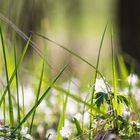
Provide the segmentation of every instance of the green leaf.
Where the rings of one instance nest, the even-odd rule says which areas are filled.
[[[105,100],[108,100],[108,94],[107,93],[99,92],[97,93],[96,94],[95,99],[96,99],[95,103],[98,108],[100,108],[101,104],[103,104]]]
[[[126,106],[129,106],[129,103],[126,97],[122,95],[117,95],[118,104],[119,102],[124,103],[125,103]]]

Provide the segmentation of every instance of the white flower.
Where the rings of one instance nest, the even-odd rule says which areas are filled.
[[[140,107],[140,88],[137,87],[133,87],[131,90],[131,92],[138,106]]]
[[[54,140],[56,135],[56,131],[54,129],[48,129],[46,133],[46,138],[48,138],[48,136],[49,136],[49,140]],[[49,135],[50,135],[50,136]]]
[[[32,136],[29,134],[28,133],[28,127],[22,127],[20,133],[21,136],[27,139],[33,140]]]
[[[90,113],[89,112],[85,112],[84,115],[84,124],[87,124],[85,125],[89,124],[90,120]]]
[[[28,139],[33,140],[32,136],[29,134],[27,134],[23,136],[24,138]]]
[[[82,114],[81,113],[77,113],[74,117],[75,118],[79,121],[83,120],[82,119]]]
[[[139,80],[138,76],[135,74],[130,74],[127,79],[129,84],[133,85],[131,86],[136,86],[138,84]]]
[[[22,136],[27,134],[28,128],[29,127],[22,127],[20,133]]]
[[[124,110],[123,113],[124,117],[129,117],[131,113],[130,112],[128,109]]]
[[[107,92],[106,85],[104,82],[104,81],[101,77],[100,79],[96,79],[95,86],[95,91],[98,92]]]
[[[130,92],[128,88],[125,88],[119,92],[122,93],[126,95],[128,95]]]
[[[68,127],[64,126],[60,131],[60,135],[61,133],[62,137],[67,138],[69,138],[72,132],[72,130]]]

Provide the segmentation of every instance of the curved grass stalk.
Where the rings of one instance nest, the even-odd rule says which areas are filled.
[[[62,45],[58,43],[53,40],[52,40],[49,38],[45,36],[38,33],[32,32],[31,30],[31,33],[36,35],[50,42],[63,49],[71,55],[75,57],[84,62],[95,70],[101,77],[105,83],[106,83],[106,82],[103,75],[102,74],[97,68],[85,59],[76,53],[71,50],[70,50]],[[107,84],[106,86],[108,87]]]

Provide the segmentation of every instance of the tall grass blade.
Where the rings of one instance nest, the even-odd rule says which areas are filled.
[[[6,108],[5,99],[4,97],[3,104],[3,112],[4,122],[3,123],[5,127],[6,121]]]
[[[57,136],[57,140],[62,140],[63,139],[60,133],[60,131],[64,125],[65,121],[65,117],[67,104],[68,100],[68,95],[66,95],[66,96],[63,100],[63,108],[61,116],[59,122],[57,132],[58,132]],[[70,84],[69,82],[68,92],[70,89]]]
[[[123,86],[127,86],[128,87],[127,79],[128,75],[128,71],[126,67],[125,63],[122,56],[120,55],[119,54],[118,59],[119,67],[121,78],[122,81],[119,83],[122,83],[118,85]]]
[[[105,35],[107,29],[108,23],[107,23],[103,32],[103,33],[100,44],[98,54],[96,68],[94,79],[93,88],[92,89],[91,102],[91,106],[93,106],[93,102],[95,89],[95,84],[98,73],[98,71],[97,71],[99,67],[99,63],[101,50],[103,42]],[[90,115],[90,124],[89,129],[93,128],[92,127],[93,117],[94,116]],[[90,131],[89,136],[89,140],[92,138],[92,135]],[[91,107],[90,113],[92,114],[93,109]]]
[[[114,95],[114,107],[117,111],[117,78],[116,71],[115,60],[114,49],[113,44],[113,40],[112,29],[111,31],[111,43],[112,57],[112,69],[113,77],[113,81]]]
[[[16,66],[16,67],[13,72],[11,78],[10,76],[9,82],[8,82],[3,94],[0,100],[0,107],[5,96],[7,91],[8,91],[8,88],[11,84],[16,74],[16,72],[20,65],[23,59],[28,48],[30,41],[30,37],[24,48],[20,58]]]
[[[22,96],[22,113],[23,117],[25,114],[25,110],[24,99],[25,101],[24,92],[23,83],[21,79],[21,84]]]
[[[51,84],[43,94],[38,100],[34,106],[32,108],[22,120],[18,126],[13,130],[13,133],[17,131],[16,130],[20,128],[25,121],[29,118],[39,105],[46,96],[53,86],[63,73],[67,67],[67,64],[60,72],[52,82]]]
[[[8,95],[9,109],[9,113],[10,125],[11,127],[14,126],[14,120],[13,107],[12,100],[11,96],[10,85],[7,86]],[[9,83],[9,79],[8,70],[7,61],[5,47],[4,38],[3,40],[3,35],[1,27],[0,26],[0,31],[2,46],[4,61],[4,62],[6,74],[7,85]]]
[[[41,74],[38,88],[36,97],[35,104],[36,104],[39,98],[41,87],[43,79],[44,67],[44,61],[43,64]],[[35,116],[36,112],[36,108],[34,112],[33,111],[33,116],[32,116],[30,128],[29,132],[31,135],[32,129],[32,128]]]
[[[116,71],[115,58],[114,51],[113,42],[113,38],[112,27],[111,30],[111,42],[112,56],[112,66],[113,80],[113,86],[114,92],[113,90],[114,94],[114,98],[113,105],[115,110],[114,115],[115,119],[114,117],[114,127],[117,132],[118,130],[117,131],[118,127],[118,124],[117,117],[118,119],[117,114],[118,103],[117,100],[117,76]]]
[[[17,118],[19,124],[20,122],[20,112],[19,99],[19,88],[18,90],[19,86],[18,79],[18,75],[16,67],[17,63],[16,49],[15,44],[14,46],[14,55],[15,65],[16,75],[15,73],[16,84],[16,88],[17,92],[16,90],[17,94]]]

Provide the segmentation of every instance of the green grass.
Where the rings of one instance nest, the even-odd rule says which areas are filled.
[[[32,32],[32,36],[39,37],[47,42],[49,42],[63,50],[74,58],[85,64],[94,71],[94,77],[91,76],[92,82],[90,83],[84,82],[91,85],[90,87],[83,90],[80,84],[84,81],[75,82],[69,75],[70,71],[69,64],[63,66],[59,72],[58,71],[54,79],[52,72],[56,72],[46,58],[46,52],[39,49],[37,44],[31,40],[31,37],[28,38],[18,27],[6,18],[0,15],[0,17],[3,17],[3,21],[5,22],[13,28],[17,34],[27,42],[23,49],[18,50],[17,46],[21,44],[8,39],[4,33],[5,30],[2,23],[0,30],[1,42],[1,52],[3,60],[0,68],[4,75],[1,80],[4,81],[4,77],[6,77],[6,82],[5,86],[0,86],[2,92],[0,100],[0,106],[3,112],[4,119],[0,131],[0,138],[3,137],[7,139],[28,139],[27,136],[32,136],[36,139],[45,139],[45,135],[51,127],[56,133],[53,139],[62,140],[64,139],[69,140],[91,140],[96,137],[99,137],[100,132],[104,132],[104,136],[108,134],[109,129],[112,129],[116,135],[122,139],[130,140],[131,139],[136,139],[136,136],[140,135],[140,130],[139,119],[140,121],[139,107],[133,93],[135,89],[139,89],[139,82],[135,84],[127,82],[128,73],[125,64],[121,55],[118,58],[118,65],[116,65],[115,53],[112,28],[110,32],[111,39],[110,40],[111,44],[110,44],[112,52],[111,58],[109,63],[112,67],[110,75],[110,79],[106,79],[106,75],[103,75],[100,69],[100,63],[102,56],[101,52],[106,34],[111,24],[107,24],[104,29],[99,46],[96,65],[95,66],[90,62],[72,50],[39,33]],[[28,61],[28,63],[24,62],[31,58],[27,54],[30,46],[38,54],[37,59]],[[69,134],[64,138],[62,129],[68,127],[72,128],[67,130]],[[33,93],[25,90],[28,86],[33,89]],[[8,61],[15,59],[12,67],[9,65]],[[50,131],[46,139],[50,139],[53,135]],[[6,49],[8,41],[12,47],[10,49]],[[28,101],[29,94],[33,94],[32,99]],[[131,115],[125,116],[124,114],[128,110]],[[123,93],[125,88],[129,89],[127,94]],[[22,69],[25,69],[30,73],[26,74]],[[76,112],[76,114],[70,113],[71,109]],[[27,100],[31,106],[26,105],[26,99]],[[78,118],[74,117],[79,113]],[[102,82],[97,85],[97,81]],[[99,90],[95,89],[98,85]],[[12,71],[11,75],[8,71]],[[68,87],[64,87],[64,85],[68,85]],[[26,131],[26,127],[30,128]],[[23,133],[23,129],[25,129],[24,135]],[[28,59],[24,58],[28,56]],[[28,67],[25,65],[31,65]],[[28,68],[32,68],[29,71]],[[68,78],[67,82],[65,78]],[[85,119],[87,114],[87,120]]]

